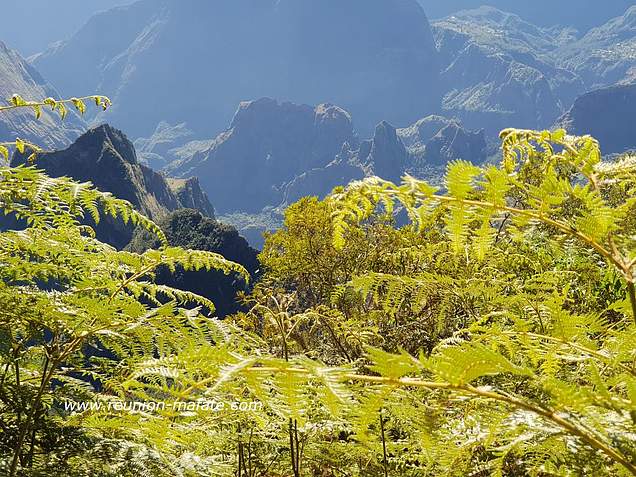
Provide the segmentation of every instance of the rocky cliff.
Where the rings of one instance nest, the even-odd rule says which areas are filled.
[[[312,168],[321,167],[332,161],[345,142],[356,143],[350,115],[338,106],[323,104],[316,107],[280,102],[266,98],[255,101],[241,103],[229,128],[218,136],[210,148],[172,166],[167,172],[178,177],[197,176],[211,200],[220,212],[233,211],[257,212],[269,205],[278,205],[282,199],[282,186],[297,175]]]
[[[602,88],[583,95],[577,99],[572,107],[558,122],[556,127],[565,128],[569,133],[577,135],[589,134],[599,140],[603,154],[614,154],[636,149],[636,121],[634,121],[634,111],[636,111],[636,83],[632,83]]]
[[[357,117],[360,130],[370,133],[379,121],[385,119],[397,124],[408,124],[439,105],[437,53],[426,15],[416,0],[143,0],[130,6],[117,8],[95,16],[71,38],[34,57],[33,62],[65,93],[76,95],[96,91],[113,96],[114,106],[102,119],[126,130],[132,137],[148,137],[162,120],[175,125],[185,121],[198,137],[205,137],[223,130],[239,101],[267,96],[300,103],[315,104],[328,101],[343,106]],[[104,34],[115,28],[117,34]]]
[[[156,220],[171,211],[187,206],[199,206],[204,214],[211,213],[213,208],[200,188],[197,180],[186,180],[175,182],[173,190],[167,180],[160,174],[139,162],[133,145],[122,132],[107,125],[102,125],[86,132],[67,148],[59,151],[38,155],[36,166],[44,170],[52,177],[67,176],[81,182],[91,181],[99,190],[111,193],[117,197],[129,201],[137,210]],[[112,222],[99,224],[97,232],[100,238],[119,247],[124,245],[130,240],[131,232],[127,226]],[[23,164],[26,159],[24,155],[15,155],[11,165]]]
[[[397,129],[386,121],[381,122],[376,128],[372,138],[361,142],[357,148],[353,148],[349,143],[344,143],[340,152],[333,161],[325,166],[307,171],[290,181],[285,187],[285,198],[283,204],[288,205],[306,195],[326,196],[337,186],[345,185],[352,181],[375,175],[398,183],[406,173],[417,176],[424,170],[437,169],[441,171],[450,160],[463,159],[478,163],[483,162],[486,158],[486,142],[483,130],[471,131],[464,128],[459,121],[437,116],[429,116],[406,128]]]

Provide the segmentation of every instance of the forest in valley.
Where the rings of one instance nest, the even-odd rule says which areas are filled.
[[[636,6],[592,29],[588,16],[565,26],[537,25],[489,6],[463,11],[430,22],[417,0],[262,1],[143,0],[94,14],[78,32],[28,58],[0,43],[0,187],[0,476],[13,477],[553,477],[624,477],[636,475],[636,132],[632,116],[636,100]],[[212,80],[180,67],[192,60],[171,54],[176,48],[220,69]],[[319,18],[327,32],[318,44],[306,30]],[[240,33],[229,43],[215,31]],[[365,7],[360,24],[350,22],[356,10]],[[166,77],[161,55],[174,60]],[[105,24],[120,34],[105,40]],[[346,45],[339,44],[353,30],[358,35]],[[401,20],[402,32],[383,19]],[[72,78],[62,74],[81,61]],[[48,84],[37,68],[60,85]],[[257,37],[274,24],[277,32]],[[187,89],[170,95],[176,83]],[[245,39],[254,30],[259,43]]]

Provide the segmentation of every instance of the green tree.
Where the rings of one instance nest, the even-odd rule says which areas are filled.
[[[79,184],[66,179],[52,179],[32,167],[11,168],[3,165],[0,169],[0,207],[5,214],[14,215],[25,228],[0,232],[0,437],[0,466],[7,475],[37,475],[45,470],[62,474],[70,473],[73,460],[86,448],[81,439],[91,439],[78,428],[68,428],[62,403],[69,399],[97,399],[115,393],[125,399],[127,390],[113,385],[134,368],[135,363],[151,357],[162,357],[196,344],[202,347],[211,344],[216,329],[213,319],[199,314],[197,305],[214,311],[214,303],[193,293],[155,284],[152,279],[158,266],[181,267],[186,270],[215,269],[250,277],[244,268],[213,253],[168,247],[165,236],[158,226],[135,211],[130,204],[94,189],[88,184]],[[86,213],[97,223],[104,214],[143,227],[157,236],[160,247],[140,255],[116,250],[96,240],[90,228],[80,224]],[[4,108],[31,107],[38,113],[40,107],[49,106],[65,114],[64,101],[27,102],[14,95],[11,106]],[[73,98],[70,102],[82,113],[85,107],[82,100]],[[22,153],[26,145],[17,139],[12,145]],[[108,106],[107,98],[94,97],[97,104]]]

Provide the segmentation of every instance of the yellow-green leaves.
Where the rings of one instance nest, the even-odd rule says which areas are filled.
[[[445,178],[445,184],[450,196],[458,200],[462,200],[467,199],[469,195],[473,192],[475,185],[475,179],[482,173],[480,168],[466,161],[459,160],[449,163]]]
[[[17,151],[22,154],[24,154],[25,150],[25,146],[26,146],[25,142],[18,138],[16,138],[15,142],[15,146]]]
[[[13,106],[18,107],[24,106],[28,104],[27,103],[20,95],[16,94],[15,94],[11,97],[10,101]]]
[[[108,97],[99,95],[95,95],[90,97],[94,101],[96,106],[102,108],[103,111],[106,111],[112,104],[111,100]]]
[[[0,157],[1,155],[8,164],[9,158],[9,150],[7,146],[3,144],[0,144]]]
[[[111,101],[108,97],[100,95],[95,95],[79,98],[75,97],[68,99],[63,99],[59,100],[49,97],[41,101],[28,101],[16,94],[9,99],[10,106],[0,106],[0,111],[19,108],[31,108],[35,115],[36,119],[40,119],[42,115],[42,107],[50,108],[50,110],[57,113],[62,120],[66,118],[68,114],[67,104],[71,104],[80,115],[84,115],[87,110],[86,101],[93,101],[97,107],[105,111],[112,105]]]
[[[86,111],[86,105],[83,100],[76,98],[71,98],[71,101],[74,106],[81,115],[83,115]]]
[[[373,348],[367,348],[367,356],[372,364],[370,368],[381,376],[389,378],[396,379],[412,374],[420,372],[423,368],[419,361],[404,351],[399,354],[388,353],[382,350]]]
[[[514,364],[500,353],[484,345],[472,343],[468,343],[458,346],[450,346],[441,348],[437,354],[425,360],[424,365],[439,379],[455,385],[470,384],[480,377],[507,373],[521,375],[532,375],[529,370]]]

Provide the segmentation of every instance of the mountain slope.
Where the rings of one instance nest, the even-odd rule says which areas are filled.
[[[609,21],[603,25],[591,30],[579,40],[563,47],[558,54],[558,58],[565,66],[581,76],[584,80],[588,89],[592,89],[613,84],[636,74],[636,5],[632,5],[624,14]]]
[[[633,118],[636,110],[636,83],[631,84],[618,85],[593,91],[583,95],[577,99],[572,107],[558,122],[557,127],[562,127],[572,134],[578,135],[589,134],[599,140],[603,154],[621,153],[630,150],[636,150],[636,123]]]
[[[437,53],[426,16],[416,0],[143,0],[130,6],[118,8],[94,17],[71,39],[33,58],[33,62],[64,92],[98,91],[112,96],[114,107],[102,118],[125,130],[133,137],[148,137],[163,119],[173,125],[185,122],[198,137],[205,137],[223,129],[232,116],[236,104],[247,99],[268,96],[299,103],[316,104],[327,102],[341,105],[357,116],[360,129],[368,132],[383,118],[397,124],[409,124],[438,106]],[[114,25],[117,29],[117,35],[105,35]]]
[[[282,185],[304,171],[329,164],[340,150],[344,142],[352,143],[356,141],[350,116],[345,110],[325,103],[316,107],[277,102],[267,97],[256,101],[241,103],[229,129],[219,135],[208,150],[174,165],[167,172],[177,177],[197,176],[219,211],[235,211],[258,212],[268,205],[278,205],[282,200]]]
[[[132,2],[135,0],[65,0],[61,1],[41,0],[3,0],[2,5],[3,18],[12,20],[3,22],[2,38],[19,51],[23,55],[30,55],[42,50],[51,43],[71,35],[85,23],[91,16],[100,11],[119,5]]]
[[[165,234],[170,245],[195,250],[202,250],[221,254],[227,259],[243,265],[253,277],[257,276],[259,265],[256,250],[250,247],[246,240],[240,236],[235,228],[221,223],[211,218],[203,216],[198,210],[182,209],[171,213],[158,220],[158,224]],[[213,270],[185,271],[179,265],[173,272],[166,267],[160,267],[156,276],[157,283],[196,293],[210,299],[215,304],[217,316],[222,317],[235,312],[241,308],[236,299],[236,291],[247,291],[248,287],[241,278],[234,274],[226,275],[222,272]],[[151,247],[155,248],[160,245],[153,236],[143,231],[137,231],[128,249],[140,253]]]
[[[36,166],[46,171],[49,176],[56,177],[67,176],[81,182],[91,181],[99,190],[111,193],[117,197],[129,201],[137,210],[154,219],[158,219],[169,212],[183,207],[185,202],[187,206],[199,206],[205,214],[213,210],[206,196],[199,188],[196,179],[185,180],[175,185],[176,192],[163,176],[138,162],[134,147],[122,132],[107,125],[102,125],[85,133],[66,149],[38,155]],[[100,238],[118,247],[124,246],[131,239],[131,230],[117,220],[98,224],[97,231]],[[24,164],[27,155],[15,155],[11,162],[13,166]]]
[[[458,12],[448,18],[432,23],[442,62],[441,79],[446,88],[442,104],[443,115],[457,116],[469,127],[486,129],[489,136],[495,136],[502,129],[508,127],[533,128],[538,129],[549,126],[569,107],[576,96],[584,91],[583,82],[577,75],[561,67],[552,57],[563,44],[573,41],[573,32],[566,29],[546,29],[535,26],[514,15],[489,7],[481,7],[477,9]]]
[[[10,141],[18,137],[25,139],[46,148],[54,148],[66,146],[81,134],[86,127],[84,121],[71,111],[65,121],[61,124],[57,114],[53,114],[47,108],[43,108],[41,118],[37,121],[32,110],[16,110],[3,113],[0,117],[0,141]],[[13,94],[18,94],[27,100],[42,100],[48,97],[60,97],[51,85],[30,65],[16,52],[10,49],[0,41],[0,99],[9,100]]]

